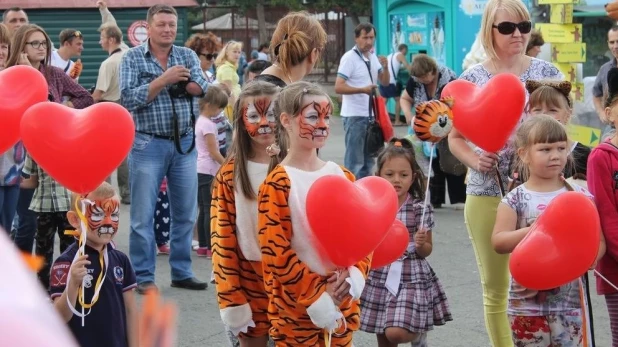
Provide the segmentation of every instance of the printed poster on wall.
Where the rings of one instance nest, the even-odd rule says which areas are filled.
[[[421,12],[421,13],[406,14],[406,20],[407,28],[406,35],[407,43],[412,51],[417,51],[424,50],[428,55],[432,57],[440,64],[446,64],[446,37],[444,27],[444,12]]]
[[[398,52],[398,46],[401,44],[406,42],[404,35],[404,31],[403,29],[405,25],[404,22],[404,15],[391,15],[391,44],[390,53]]]

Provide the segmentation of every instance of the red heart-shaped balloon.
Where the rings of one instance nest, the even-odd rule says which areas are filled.
[[[37,70],[29,66],[21,65],[16,65],[0,71],[0,153],[4,152],[18,142],[20,135],[20,124],[23,116],[27,109],[33,105],[47,100],[48,94],[48,86],[45,77]]]
[[[118,104],[107,102],[99,103],[82,110],[73,109],[58,103],[46,102],[33,106],[25,112],[21,125],[21,135],[25,146],[29,154],[37,164],[59,183],[71,191],[82,194],[93,191],[118,167],[128,154],[133,143],[135,131],[133,120],[129,112]]]
[[[593,202],[583,194],[578,192],[565,192],[554,199],[531,227],[529,232],[513,251],[510,257],[510,271],[514,279],[524,287],[537,290],[545,290],[558,287],[576,279],[587,271],[595,261],[599,247],[601,227],[598,212]]]
[[[373,252],[371,267],[373,270],[390,264],[399,258],[407,249],[409,242],[409,233],[407,227],[400,220],[396,219],[393,223],[385,238]]]
[[[346,267],[354,265],[372,252],[382,242],[396,217],[398,206],[397,194],[391,183],[382,178],[375,176],[366,177],[353,183],[344,177],[335,175],[327,175],[316,180],[309,190],[306,201],[307,217],[313,233],[325,257],[334,265],[340,267]]]
[[[521,118],[525,105],[526,93],[523,83],[513,74],[503,73],[492,77],[481,89],[473,83],[465,80],[456,80],[447,84],[442,93],[442,97],[451,96],[455,99],[453,107],[453,125],[464,137],[487,152],[496,152],[503,148]]]

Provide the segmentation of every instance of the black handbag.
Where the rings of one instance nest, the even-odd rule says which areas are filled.
[[[365,153],[371,157],[376,157],[380,151],[384,148],[384,143],[385,139],[378,121],[376,120],[375,116],[377,113],[375,98],[375,89],[369,97],[369,113],[367,131],[365,137]],[[354,49],[359,57],[366,65],[372,84],[373,82],[373,78],[371,72],[370,63],[364,60],[361,54],[358,50]]]
[[[374,100],[375,96],[371,94],[370,98],[370,102],[373,112],[371,112],[369,117],[365,142],[365,152],[371,157],[377,157],[378,153],[384,148],[385,139],[381,128],[375,117],[375,106],[376,104]]]

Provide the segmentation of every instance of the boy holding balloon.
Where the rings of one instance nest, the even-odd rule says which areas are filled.
[[[73,194],[71,201],[72,209],[66,213],[68,220],[80,236],[85,229],[85,240],[81,237],[56,259],[51,270],[52,278],[50,293],[57,311],[68,326],[81,346],[138,347],[138,314],[134,289],[137,285],[134,271],[128,257],[116,248],[109,246],[118,230],[119,223],[120,199],[113,187],[105,182],[92,192],[81,196]]]
[[[576,191],[593,198],[585,189],[576,185],[572,186],[565,181],[562,174],[568,160],[568,141],[565,127],[552,117],[545,115],[537,115],[526,120],[517,131],[515,141],[517,151],[518,171],[522,176],[524,183],[507,194],[499,205],[491,241],[496,252],[500,254],[512,253],[528,234],[534,221],[544,212],[555,198],[569,191]],[[575,274],[576,279],[566,283],[555,283],[556,287],[546,290],[538,290],[524,287],[515,278],[511,278],[507,312],[512,332],[512,338],[515,346],[547,345],[567,347],[574,346],[585,346],[586,325],[582,308],[583,302],[580,281]],[[599,253],[592,255],[591,262],[605,251],[601,246]],[[543,279],[530,275],[533,282]],[[563,263],[564,267],[572,268],[573,264]],[[582,244],[577,247],[584,247],[586,240],[581,239]],[[540,254],[529,254],[528,257],[536,257]],[[579,233],[584,237],[584,230]]]

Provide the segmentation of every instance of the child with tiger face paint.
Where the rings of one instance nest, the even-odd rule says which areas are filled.
[[[260,188],[258,199],[258,236],[260,248],[265,288],[268,295],[268,316],[272,325],[269,334],[277,346],[351,346],[353,332],[359,328],[360,316],[359,300],[369,268],[370,256],[346,269],[336,269],[318,253],[306,215],[306,203],[307,193],[315,181],[326,175],[339,175],[351,181],[355,179],[350,171],[332,162],[324,162],[318,156],[316,150],[324,146],[330,130],[329,125],[332,109],[332,103],[329,97],[319,86],[306,82],[296,82],[283,88],[275,104],[278,144],[282,151],[288,149],[282,161],[274,167]]]
[[[233,345],[264,347],[268,344],[268,332],[271,326],[267,315],[268,300],[262,276],[261,254],[257,238],[258,232],[257,224],[258,204],[256,199],[259,187],[266,177],[270,160],[269,148],[275,140],[275,114],[273,108],[274,101],[280,90],[273,84],[262,81],[252,81],[244,86],[234,108],[234,131],[233,142],[225,162],[221,166],[213,182],[212,201],[210,213],[213,270],[221,318],[228,331]]]
[[[55,261],[51,270],[50,293],[56,309],[81,346],[100,345],[118,347],[138,347],[138,314],[134,290],[137,286],[135,273],[128,256],[109,244],[118,231],[119,219],[120,198],[112,186],[104,182],[94,191],[84,196],[72,195],[72,210],[67,213],[67,218],[79,235],[86,226],[87,230],[86,243],[82,251],[81,244],[77,241],[67,248]],[[84,327],[80,314],[85,307]]]

